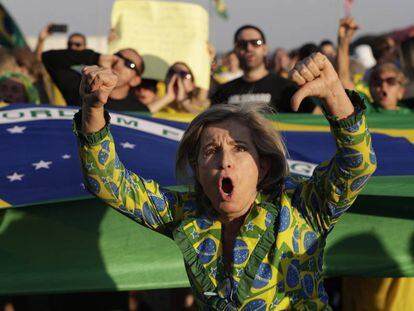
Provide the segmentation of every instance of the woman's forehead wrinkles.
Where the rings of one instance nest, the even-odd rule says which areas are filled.
[[[221,144],[223,141],[229,144],[242,143],[249,144],[247,143],[252,142],[252,138],[250,129],[238,121],[236,120],[227,120],[227,121],[211,124],[204,129],[201,136],[200,143],[201,141],[201,146],[205,146],[209,144]]]
[[[235,133],[231,133],[227,131],[222,131],[224,132],[219,131],[221,132],[207,132],[203,134],[202,141],[203,145],[218,144],[222,144],[220,143],[225,142],[229,144],[233,144],[237,142],[243,142],[246,140],[242,137],[238,137],[236,136],[240,136]]]

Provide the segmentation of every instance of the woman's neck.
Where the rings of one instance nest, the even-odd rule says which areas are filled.
[[[237,218],[230,221],[225,221],[227,222],[222,221],[223,232],[230,235],[237,234],[244,222],[246,215],[244,215],[242,216]]]
[[[233,261],[234,253],[234,244],[238,233],[240,229],[244,222],[245,216],[244,216],[228,222],[222,224],[222,238],[221,236],[223,247],[223,259],[224,267],[226,274],[230,275],[232,270]]]

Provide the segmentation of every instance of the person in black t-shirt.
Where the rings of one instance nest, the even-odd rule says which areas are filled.
[[[230,103],[268,103],[278,112],[293,112],[290,105],[290,99],[297,89],[296,85],[292,82],[273,73],[269,73],[266,67],[265,61],[268,51],[264,34],[258,27],[250,25],[246,25],[239,28],[234,35],[234,49],[239,59],[241,67],[243,71],[243,76],[221,86],[211,97],[211,104]],[[306,99],[301,106],[299,112],[313,112],[315,105],[312,99]]]
[[[67,49],[63,50],[53,50],[42,53],[42,60],[54,82],[62,93],[68,105],[74,105],[81,106],[81,99],[79,93],[79,87],[81,79],[81,69],[83,65],[97,65],[102,67],[111,69],[118,77],[118,81],[117,85],[111,93],[106,108],[111,110],[148,111],[147,107],[138,101],[134,95],[132,88],[140,84],[142,75],[145,67],[142,57],[133,49],[123,49],[113,55],[108,55],[100,54],[88,49],[80,51]]]

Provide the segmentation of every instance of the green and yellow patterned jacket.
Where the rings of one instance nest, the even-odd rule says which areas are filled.
[[[224,270],[221,236],[222,225],[219,221],[199,211],[199,203],[192,193],[182,193],[166,190],[154,181],[144,179],[124,167],[116,154],[114,141],[109,131],[109,125],[99,132],[91,135],[83,135],[78,131],[80,124],[80,112],[75,117],[75,130],[79,139],[79,149],[86,186],[93,194],[138,223],[173,238],[182,251],[188,276],[201,310],[319,310],[327,308],[328,298],[324,289],[322,272],[323,252],[327,235],[339,218],[351,205],[376,167],[376,160],[363,112],[363,105],[358,96],[351,96],[357,112],[346,120],[337,121],[328,117],[338,150],[332,159],[318,166],[310,179],[289,177],[284,180],[282,187],[271,193],[259,193],[235,241],[232,273],[228,275]]]

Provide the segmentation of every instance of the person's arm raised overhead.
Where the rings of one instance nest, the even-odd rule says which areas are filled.
[[[126,169],[119,159],[116,153],[114,140],[109,130],[110,115],[103,109],[110,94],[117,84],[117,77],[110,69],[106,69],[96,66],[84,67],[80,91],[83,102],[82,110],[75,115],[74,122],[75,133],[78,137],[81,166],[85,181],[86,188],[94,195],[135,221],[155,230],[163,231],[167,225],[182,216],[182,202],[181,195],[161,188],[158,183],[151,180],[146,180]]]
[[[344,119],[350,117],[354,112],[354,107],[351,102],[334,69],[327,58],[322,53],[315,53],[296,64],[290,73],[290,78],[300,87],[292,97],[291,102],[293,111],[298,110],[304,98],[312,96],[317,97],[323,100],[325,109],[329,114],[338,118],[339,119]]]
[[[338,47],[337,58],[338,74],[341,81],[344,87],[348,89],[354,89],[355,87],[354,82],[353,84],[350,68],[350,60],[349,49],[351,41],[355,32],[359,27],[354,18],[350,17],[346,17],[339,20],[338,39]]]
[[[376,168],[376,157],[371,145],[371,137],[368,131],[363,113],[365,108],[363,101],[356,92],[347,93],[343,87],[332,65],[324,55],[317,53],[297,64],[290,74],[293,81],[301,87],[292,98],[292,107],[296,111],[304,97],[311,96],[319,97],[323,100],[325,112],[335,139],[337,150],[332,159],[321,164],[317,167],[309,180],[298,187],[293,199],[301,212],[315,230],[323,234],[327,234],[338,219],[352,204]]]
[[[108,99],[111,92],[116,86],[118,78],[111,70],[96,66],[88,66],[83,68],[82,72],[83,74],[80,87],[80,93],[83,102],[82,109],[82,134],[90,134],[98,132],[106,126],[104,115],[104,106]]]
[[[49,24],[42,28],[42,29],[39,34],[38,39],[36,46],[35,51],[36,58],[40,61],[42,61],[42,54],[44,47],[45,40],[52,34],[49,30],[52,24],[50,22]]]

